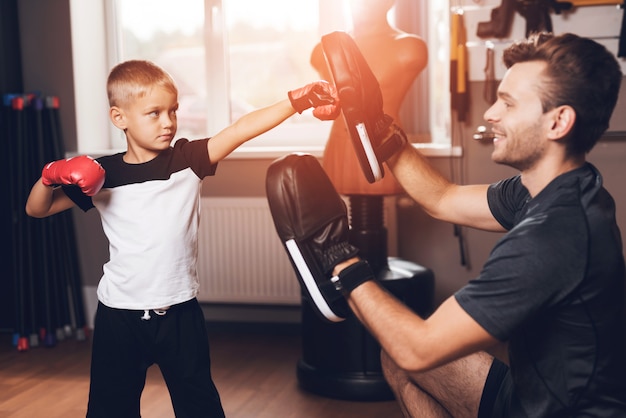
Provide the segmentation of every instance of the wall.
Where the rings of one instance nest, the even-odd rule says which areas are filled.
[[[75,147],[75,127],[69,18],[69,0],[23,0],[19,1],[25,90],[34,89],[60,96],[62,125],[68,149]],[[499,234],[463,229],[468,256],[469,267],[459,264],[459,244],[453,233],[453,226],[429,219],[418,209],[400,197],[399,221],[401,225],[399,240],[399,256],[417,262],[433,270],[436,277],[436,301],[441,301],[477,274]],[[452,175],[451,167],[460,167],[464,183],[488,183],[513,174],[511,169],[493,164],[490,160],[491,146],[470,140],[474,127],[482,123],[481,116],[487,106],[481,96],[483,82],[472,82],[469,89],[472,99],[471,114],[463,129],[463,158],[433,158],[431,162],[443,172]],[[265,172],[272,159],[256,160],[227,160],[221,163],[216,176],[205,181],[203,193],[218,196],[263,196]],[[85,285],[94,287],[100,278],[102,264],[107,258],[107,245],[96,212],[84,214],[74,210],[80,252],[79,256]],[[624,170],[621,165],[626,153],[626,137],[621,135],[598,145],[589,158],[604,173],[607,187],[614,195],[619,209],[618,220],[622,230],[626,232],[626,190],[621,185]],[[621,104],[626,93],[623,88]]]
[[[66,149],[71,150],[76,149],[76,131],[72,59],[70,33],[70,23],[69,0],[19,0],[18,5],[24,91],[38,91],[45,95],[59,97],[61,109],[60,114],[62,131],[65,139]]]

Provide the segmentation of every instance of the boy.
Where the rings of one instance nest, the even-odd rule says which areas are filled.
[[[170,393],[176,417],[224,417],[219,395],[211,377],[208,340],[203,314],[196,297],[198,286],[196,269],[200,195],[202,178],[215,174],[217,164],[240,145],[278,125],[295,113],[315,106],[314,115],[323,120],[337,117],[336,93],[329,83],[318,81],[288,93],[289,98],[246,115],[211,138],[192,141],[180,139],[171,145],[177,130],[178,91],[174,81],[164,70],[149,61],[133,60],[119,64],[110,71],[107,83],[111,122],[125,132],[127,151],[95,159],[84,156],[49,163],[43,169],[42,176],[33,186],[26,204],[26,212],[32,217],[46,217],[76,206],[85,211],[95,207],[100,214],[104,231],[109,241],[110,259],[104,266],[97,293],[99,301],[94,326],[90,390],[87,417],[140,417],[140,396],[145,383],[147,368],[154,363],[159,365]]]

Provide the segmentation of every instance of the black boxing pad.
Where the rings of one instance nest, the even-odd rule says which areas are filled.
[[[301,285],[305,297],[323,319],[333,322],[343,321],[351,312],[343,293],[343,288],[337,277],[331,277],[334,265],[357,255],[358,250],[348,242],[349,225],[345,203],[338,194],[317,159],[309,154],[294,153],[275,160],[268,168],[266,180],[266,190],[268,202],[276,230],[288,254]],[[351,284],[346,279],[345,286],[352,288],[358,283]]]
[[[335,31],[322,37],[321,43],[325,58],[337,90],[341,105],[343,116],[362,170],[368,182],[373,183],[383,178],[384,174],[382,163],[397,151],[406,141],[406,135],[398,128],[394,126],[394,133],[383,145],[383,141],[389,133],[389,129],[393,122],[393,118],[383,113],[383,99],[379,84],[353,38],[345,32]]]

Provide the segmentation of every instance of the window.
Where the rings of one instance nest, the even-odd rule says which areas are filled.
[[[117,63],[129,59],[149,59],[166,69],[176,81],[179,88],[179,130],[176,137],[196,138],[213,135],[246,112],[284,98],[287,91],[305,84],[320,77],[309,63],[311,52],[323,34],[335,30],[349,30],[346,8],[347,1],[325,0],[188,0],[173,7],[169,0],[104,0],[105,33],[96,40],[106,45],[107,56],[94,61],[105,62],[104,74],[77,68],[77,72],[91,75],[83,90],[77,87],[77,94],[92,92],[99,86],[94,81],[95,76],[104,78],[100,85],[104,95],[107,70]],[[431,0],[430,17],[419,22],[403,21],[402,29],[436,41],[429,43],[429,64],[420,84],[409,93],[404,114],[421,115],[406,126],[410,133],[430,132],[432,143],[449,144],[449,106],[447,74],[447,33],[440,40],[442,25],[447,25],[447,2]],[[330,128],[331,122],[320,122],[308,111],[290,119],[276,128],[243,146],[242,151],[272,150],[279,152],[300,150],[321,153]],[[84,43],[89,52],[73,55],[89,59],[85,66],[99,65],[90,58],[98,50],[83,32],[98,32],[92,26],[94,11],[81,0],[71,0],[72,15],[90,13],[91,19],[82,17],[83,29],[73,29],[74,50]],[[109,134],[94,139],[93,129],[88,128],[89,136],[83,140],[79,127],[79,152],[126,148],[122,133],[108,125]],[[413,9],[424,8],[409,0],[397,0],[396,9],[402,4]],[[93,118],[106,114],[106,101],[98,112],[93,112]],[[77,116],[78,123],[89,123],[89,118]],[[426,34],[426,22],[437,22]],[[424,14],[422,10],[415,10],[415,21]],[[84,106],[96,108],[88,99],[83,99]],[[439,111],[414,110],[437,106]],[[86,110],[77,97],[77,108]],[[434,69],[433,66],[442,64],[446,69]]]

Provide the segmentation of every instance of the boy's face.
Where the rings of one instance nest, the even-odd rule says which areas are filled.
[[[144,97],[138,98],[127,105],[119,108],[120,116],[118,120],[113,119],[117,127],[125,131],[129,148],[133,150],[136,154],[140,153],[148,157],[154,156],[169,147],[177,130],[177,116],[178,102],[176,94],[162,87],[153,87]]]

